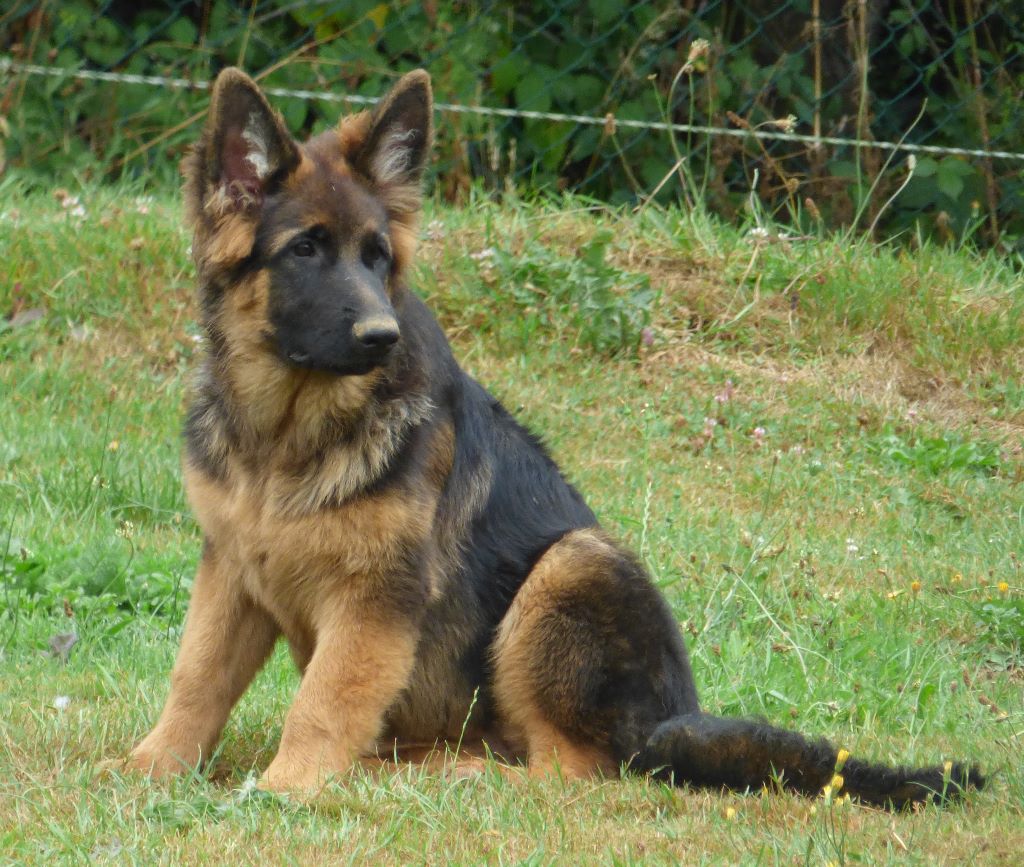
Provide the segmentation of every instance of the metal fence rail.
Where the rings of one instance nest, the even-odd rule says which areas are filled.
[[[752,185],[760,206],[799,221],[874,224],[879,208],[897,192],[882,221],[888,233],[916,225],[943,238],[976,233],[1007,246],[1024,235],[1024,107],[1024,7],[1015,0],[932,2],[925,0],[706,0],[606,0],[347,2],[168,0],[16,0],[0,17],[0,134],[8,170],[44,179],[69,173],[169,177],[206,104],[204,83],[226,64],[242,64],[276,92],[286,121],[299,134],[334,120],[337,100],[358,104],[379,95],[395,75],[419,65],[429,69],[447,116],[440,127],[436,183],[441,194],[456,198],[474,183],[569,189],[614,201],[700,197],[727,215],[748,206]],[[899,150],[917,154],[911,176]]]

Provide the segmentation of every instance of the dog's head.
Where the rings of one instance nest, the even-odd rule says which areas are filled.
[[[284,368],[312,370],[341,375],[363,375],[384,365],[402,336],[395,308],[403,271],[412,255],[420,203],[420,183],[432,136],[432,98],[428,74],[420,70],[402,77],[375,110],[343,118],[337,127],[301,145],[293,139],[254,81],[237,69],[226,69],[216,79],[204,135],[185,165],[187,209],[195,231],[193,249],[202,285],[204,312],[210,329],[237,346],[244,345],[250,358],[262,352]]]

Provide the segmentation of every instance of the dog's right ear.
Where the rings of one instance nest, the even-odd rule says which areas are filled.
[[[190,184],[199,195],[201,209],[220,213],[256,211],[268,192],[299,164],[300,156],[297,145],[254,81],[238,68],[227,68],[220,73],[213,86],[210,107],[203,138],[196,152],[196,158],[188,168]]]

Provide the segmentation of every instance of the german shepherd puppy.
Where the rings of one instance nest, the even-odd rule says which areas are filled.
[[[358,113],[302,145],[293,140],[253,80],[230,68],[216,79],[205,133],[184,166],[207,349],[186,424],[185,483],[205,541],[167,703],[156,727],[132,752],[130,765],[160,775],[196,766],[210,756],[232,708],[283,634],[302,676],[275,755],[260,783],[272,790],[314,790],[373,750],[471,737],[500,745],[504,756],[527,762],[531,773],[559,772],[566,777],[631,770],[701,786],[756,789],[773,782],[815,795],[834,778],[839,753],[831,745],[752,721],[718,718],[702,712],[677,621],[639,562],[613,541],[537,440],[456,363],[439,325],[406,283],[416,239],[421,177],[432,139],[432,97],[428,75],[420,70],[404,76],[373,112]],[[895,806],[945,798],[984,781],[976,769],[960,763],[920,769],[890,768],[849,758],[842,770],[842,789],[868,803]]]

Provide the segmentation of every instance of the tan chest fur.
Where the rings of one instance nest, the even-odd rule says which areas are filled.
[[[387,587],[403,559],[428,541],[436,505],[420,495],[397,496],[394,492],[357,497],[341,505],[321,508],[306,514],[286,511],[277,504],[289,501],[288,480],[270,471],[255,475],[235,464],[224,481],[214,480],[192,467],[185,466],[186,489],[199,524],[212,551],[224,567],[223,573],[275,617],[299,660],[310,653],[321,624],[342,606],[354,609],[373,605],[375,597],[387,597]]]

